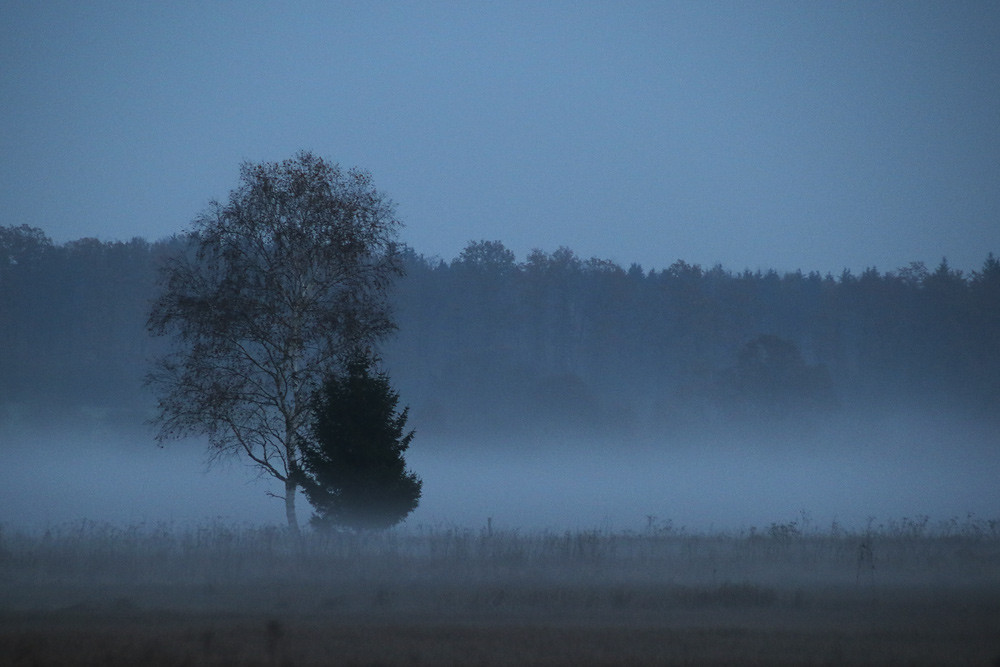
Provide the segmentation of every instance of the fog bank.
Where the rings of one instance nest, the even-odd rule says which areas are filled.
[[[653,524],[691,530],[734,530],[797,521],[800,527],[826,529],[834,520],[851,529],[902,517],[930,516],[933,523],[970,514],[983,518],[1000,517],[1000,451],[993,429],[941,417],[895,415],[766,433],[728,428],[646,438],[604,437],[588,442],[579,437],[498,438],[436,435],[416,438],[407,457],[410,467],[424,479],[424,497],[407,524],[480,528],[490,520],[495,528],[525,530],[642,530]],[[60,523],[87,520],[127,524],[222,522],[282,525],[283,503],[267,494],[281,494],[279,485],[235,460],[207,468],[205,448],[197,441],[172,442],[158,449],[147,429],[92,426],[76,432],[8,422],[0,426],[6,464],[0,469],[0,522],[9,527],[42,528]],[[299,497],[300,518],[307,520],[310,507]]]

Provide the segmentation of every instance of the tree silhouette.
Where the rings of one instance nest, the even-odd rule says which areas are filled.
[[[833,399],[831,382],[826,368],[822,366],[808,366],[803,359],[798,347],[794,342],[772,335],[762,335],[747,343],[740,351],[736,365],[727,376],[734,395],[736,407],[746,415],[769,418],[780,418],[796,412],[829,406]]]
[[[398,393],[393,390],[386,372],[372,372],[375,362],[369,354],[358,352],[351,357],[345,374],[329,377],[315,397],[312,437],[308,445],[303,447],[302,471],[299,475],[304,492],[316,511],[310,522],[318,528],[345,527],[356,529],[382,529],[391,527],[404,519],[417,507],[423,483],[414,473],[407,470],[404,455],[414,436],[414,431],[406,431],[408,408],[397,414]]]
[[[290,528],[297,529],[295,499],[303,439],[307,438],[311,396],[326,377],[341,370],[351,350],[381,339],[395,327],[389,317],[388,288],[401,271],[394,238],[399,225],[390,202],[374,189],[369,174],[358,170],[343,173],[338,166],[305,152],[281,163],[243,164],[240,183],[225,205],[215,202],[195,222],[189,250],[165,264],[162,274],[162,291],[152,308],[148,326],[155,335],[173,334],[178,349],[162,358],[148,380],[158,391],[160,439],[190,435],[206,435],[214,453],[244,455],[264,472],[284,483],[286,516]]]

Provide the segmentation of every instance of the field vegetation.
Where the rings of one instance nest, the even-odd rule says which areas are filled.
[[[835,524],[821,529],[803,518],[730,533],[687,532],[650,516],[645,531],[540,532],[415,526],[386,532],[293,534],[281,529],[224,525],[113,525],[82,522],[32,532],[4,530],[0,538],[0,664],[11,665],[879,665],[1000,665],[1000,521],[969,517],[934,524],[925,516],[846,530]]]

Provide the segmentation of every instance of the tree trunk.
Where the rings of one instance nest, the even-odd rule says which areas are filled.
[[[297,456],[297,441],[295,423],[295,417],[285,416],[285,452],[287,464],[287,470],[285,478],[285,503],[286,517],[290,531],[297,535],[299,531],[296,509],[296,498],[299,481],[298,477],[300,473]]]
[[[286,515],[289,529],[294,533],[299,533],[299,528],[297,518],[295,502],[298,484],[292,479],[285,480],[285,503]]]

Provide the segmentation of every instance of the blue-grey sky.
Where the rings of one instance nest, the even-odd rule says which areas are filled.
[[[735,269],[890,270],[918,259],[934,265],[945,255],[956,269],[978,269],[988,251],[1000,252],[1000,2],[980,2],[288,2],[68,2],[5,0],[0,10],[0,225],[38,225],[59,242],[92,235],[102,239],[159,238],[183,230],[211,198],[224,198],[235,185],[240,161],[280,160],[306,148],[344,165],[364,167],[397,203],[406,241],[427,255],[453,259],[470,240],[500,239],[522,259],[530,249],[568,246],[580,254],[661,269],[677,259]]]

